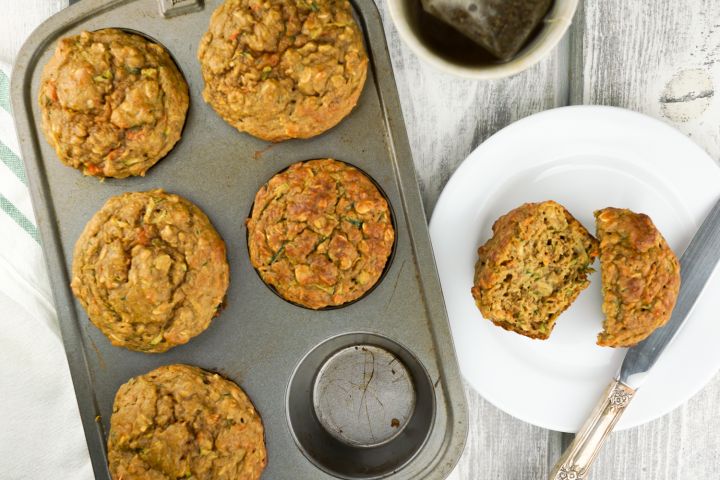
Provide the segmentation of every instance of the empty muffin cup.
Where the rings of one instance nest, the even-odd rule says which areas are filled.
[[[305,356],[296,369],[289,384],[287,400],[288,420],[296,443],[306,457],[323,471],[339,478],[352,479],[366,479],[381,478],[398,471],[420,450],[432,427],[435,409],[433,387],[426,371],[415,357],[406,349],[390,339],[369,333],[351,333],[332,338],[317,346]]]
[[[313,406],[318,420],[328,433],[337,439],[352,446],[365,447],[374,447],[390,441],[403,431],[413,414],[416,398],[411,374],[400,360],[389,351],[373,345],[367,344],[346,347],[332,355],[321,368],[314,382],[313,395]]]

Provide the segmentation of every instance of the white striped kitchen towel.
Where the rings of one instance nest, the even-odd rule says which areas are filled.
[[[0,478],[11,480],[62,479],[91,480],[93,475],[60,334],[37,230],[29,195],[25,170],[20,156],[11,111],[9,86],[10,68],[0,62]]]

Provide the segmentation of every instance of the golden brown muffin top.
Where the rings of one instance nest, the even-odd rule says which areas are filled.
[[[472,294],[483,316],[502,328],[536,339],[547,339],[554,327],[556,319],[590,283],[587,278],[597,254],[597,240],[561,205],[552,200],[539,203],[527,203],[500,217],[493,225],[493,237],[479,248]]]
[[[352,16],[351,4],[346,0],[226,0],[212,15],[208,31],[202,39],[198,53],[205,82],[204,98],[226,121],[238,129],[265,140],[276,142],[291,138],[308,138],[319,134],[337,124],[355,105],[365,82],[368,60],[363,45],[361,32]]]
[[[272,178],[256,195],[251,217],[247,221],[250,258],[263,280],[274,288],[285,299],[309,308],[316,309],[345,304],[359,298],[376,284],[382,274],[393,247],[395,238],[390,211],[387,202],[376,186],[364,173],[345,163],[330,159],[322,159],[296,163]]]
[[[160,367],[146,374],[131,379],[119,388],[115,398],[108,441],[109,469],[113,480],[142,480],[191,478],[199,480],[258,480],[267,463],[267,454],[264,442],[264,428],[260,417],[247,396],[236,384],[217,375],[192,366],[176,364]]]
[[[189,103],[187,84],[165,48],[139,36],[115,29],[103,29],[61,39],[53,56],[43,71],[40,88],[39,101],[42,113],[42,127],[46,137],[64,163],[80,170],[86,175],[121,178],[133,175],[144,175],[147,170],[171,150],[180,137]]]
[[[605,315],[604,330],[598,336],[598,344],[602,346],[623,347],[631,346],[646,338],[657,328],[663,325],[669,320],[676,301],[680,286],[680,263],[648,215],[635,213],[626,209],[606,208],[596,212],[597,234],[600,241],[600,253],[603,293],[603,311]]]
[[[113,345],[146,352],[162,352],[186,342],[206,329],[222,304],[229,282],[229,273],[224,242],[200,209],[180,196],[166,193],[161,190],[127,193],[110,198],[88,223],[75,246],[72,273],[72,290],[87,312],[90,319],[109,339]]]

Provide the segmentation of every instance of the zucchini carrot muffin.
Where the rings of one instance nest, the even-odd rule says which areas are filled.
[[[626,209],[607,208],[595,212],[598,238],[600,242],[600,256],[603,298],[602,308],[605,315],[603,330],[598,336],[598,345],[614,347],[629,347],[645,339],[656,329],[666,324],[670,318],[678,296],[681,281],[679,261],[649,217]]]
[[[184,479],[189,478],[200,480],[258,480],[268,462],[262,420],[247,395],[234,383],[218,375],[192,366],[176,364],[160,367],[146,374],[135,377],[120,387],[115,397],[108,441],[109,470],[114,480]]]
[[[263,280],[288,301],[313,309],[337,306],[356,300],[372,288],[379,280],[394,246],[395,235],[388,203],[373,182],[363,173],[350,165],[331,159],[320,159],[296,163],[273,177],[257,193],[250,217],[247,221],[249,250],[251,262]]]
[[[474,285],[471,292],[483,316],[502,328],[534,339],[548,339],[557,317],[570,306],[576,298],[589,284],[588,275],[592,270],[591,266],[598,253],[598,242],[563,206],[553,201],[546,201],[541,203],[527,203],[499,218],[492,227],[493,237],[478,249],[479,258],[475,267]]]
[[[205,82],[204,98],[224,120],[239,130],[268,141],[276,142],[293,138],[308,138],[318,135],[339,123],[356,105],[366,78],[368,60],[363,44],[361,31],[352,16],[349,0],[226,0],[212,15],[207,33],[202,38],[198,53]]]
[[[169,54],[163,47],[140,36],[115,29],[103,29],[61,39],[53,56],[44,69],[41,80],[39,98],[44,135],[62,162],[81,171],[86,175],[121,178],[145,174],[147,170],[168,153],[180,138],[189,104],[188,86]]]
[[[182,197],[159,190],[128,193],[110,198],[88,223],[75,245],[71,285],[73,292],[88,314],[90,321],[102,331],[114,345],[145,352],[163,352],[177,345],[183,344],[206,329],[221,307],[229,282],[229,269],[226,258],[225,244],[204,213],[196,206]]]

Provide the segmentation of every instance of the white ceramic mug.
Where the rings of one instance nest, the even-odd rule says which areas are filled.
[[[418,57],[437,68],[448,73],[467,78],[476,79],[494,79],[511,76],[529,68],[548,55],[559,42],[569,27],[578,5],[578,0],[555,0],[550,10],[544,19],[544,23],[537,35],[511,60],[503,63],[493,63],[481,65],[463,65],[447,60],[430,49],[418,38],[413,24],[415,16],[409,9],[416,8],[412,3],[417,1],[419,9],[420,0],[388,0],[390,15],[402,39]]]

